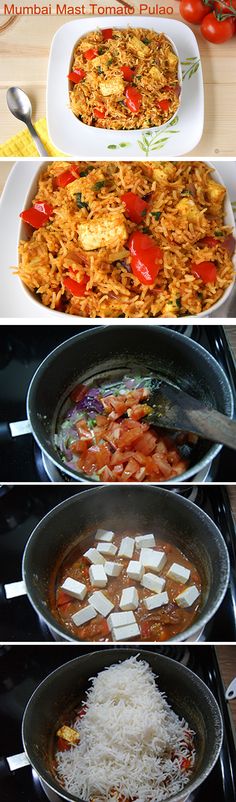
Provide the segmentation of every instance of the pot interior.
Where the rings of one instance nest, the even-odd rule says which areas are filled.
[[[76,797],[64,791],[57,780],[53,766],[53,739],[58,728],[65,721],[65,717],[84,697],[85,692],[89,685],[89,679],[102,669],[136,654],[148,662],[158,678],[159,689],[166,694],[168,702],[179,716],[185,718],[195,733],[196,760],[190,783],[185,788],[185,794],[189,793],[203,781],[213,766],[221,746],[222,732],[222,723],[218,707],[212,695],[202,681],[180,663],[160,654],[127,647],[123,648],[101,649],[73,660],[56,670],[38,687],[27,706],[23,721],[23,739],[26,752],[33,766],[41,778],[54,790],[70,800],[76,800]],[[169,798],[174,801],[183,798],[183,792]]]
[[[59,505],[53,510],[39,523],[28,542],[25,552],[23,566],[23,574],[30,599],[37,612],[46,620],[50,627],[55,628],[62,638],[68,632],[51,613],[55,597],[52,590],[48,590],[54,586],[50,581],[56,574],[66,555],[75,545],[80,543],[82,553],[94,543],[94,536],[98,527],[126,532],[130,530],[143,533],[152,532],[158,537],[177,546],[195,566],[201,578],[202,590],[202,598],[200,607],[192,626],[185,631],[184,637],[194,637],[194,633],[211,618],[223,598],[228,582],[228,554],[222,537],[216,526],[204,512],[191,502],[169,491],[159,487],[131,486],[106,487],[92,488],[77,495]],[[184,633],[179,633],[174,640],[182,640]]]

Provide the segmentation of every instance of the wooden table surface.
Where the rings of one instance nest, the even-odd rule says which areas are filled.
[[[11,19],[0,16],[0,50],[1,68],[0,95],[1,143],[22,130],[22,124],[10,115],[6,103],[6,89],[12,85],[20,85],[30,96],[33,108],[33,116],[35,120],[45,115],[45,95],[48,58],[52,37],[59,27],[69,21],[81,18],[70,16],[17,16],[8,27],[3,28],[4,21]],[[196,35],[202,59],[205,93],[205,122],[203,135],[200,144],[188,155],[228,157],[235,156],[236,105],[235,58],[235,38],[221,45],[214,45],[203,39],[198,26],[190,26]],[[173,18],[180,19],[178,0],[173,0],[172,6],[174,10]],[[135,1],[134,6],[137,14],[140,6]],[[133,16],[128,16],[127,23],[132,24]],[[88,2],[84,2],[85,8],[88,8]]]

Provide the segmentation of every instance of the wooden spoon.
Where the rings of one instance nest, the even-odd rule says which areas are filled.
[[[199,401],[181,390],[163,381],[156,383],[152,382],[151,389],[151,394],[147,402],[153,411],[144,418],[148,423],[158,427],[190,432],[217,443],[221,443],[231,448],[236,450],[236,421],[219,412],[212,407],[206,407]]]

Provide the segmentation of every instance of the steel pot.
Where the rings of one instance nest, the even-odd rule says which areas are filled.
[[[92,488],[64,501],[48,513],[36,527],[28,540],[23,559],[23,578],[30,601],[39,616],[45,621],[54,637],[59,640],[75,640],[65,627],[56,620],[50,609],[48,589],[51,576],[75,543],[81,542],[81,548],[83,552],[94,542],[94,533],[98,527],[127,531],[132,529],[141,532],[151,532],[176,545],[195,565],[201,577],[203,592],[201,605],[193,624],[182,633],[174,637],[173,641],[194,640],[215,613],[223,599],[227,588],[229,576],[229,561],[228,552],[220,531],[209,517],[192,502],[163,488],[144,485],[110,486]]]
[[[22,730],[24,748],[30,762],[37,773],[47,796],[51,802],[59,802],[63,799],[78,802],[78,798],[64,790],[53,773],[52,764],[52,740],[57,728],[62,724],[68,711],[72,711],[84,696],[90,678],[106,667],[136,654],[147,661],[158,678],[159,689],[166,693],[168,702],[179,716],[185,718],[196,735],[196,761],[191,780],[184,790],[170,797],[171,802],[179,802],[191,794],[206,778],[212,769],[219,755],[222,744],[223,732],[222,720],[218,706],[212,694],[204,683],[193,672],[177,661],[153,652],[130,648],[113,648],[109,650],[103,649],[77,658],[61,666],[47,677],[38,687],[29,701],[24,714]]]

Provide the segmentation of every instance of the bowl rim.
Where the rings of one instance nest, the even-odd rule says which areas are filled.
[[[109,493],[110,487],[116,487],[121,491],[129,492],[130,488],[134,487],[139,493],[144,492],[148,488],[156,493],[158,502],[158,496],[167,494],[167,504],[168,502],[168,494],[174,494],[166,487],[135,484],[123,487],[117,485],[105,485],[91,486],[82,493],[78,493],[59,503],[43,517],[32,531],[25,547],[22,560],[22,578],[25,584],[29,600],[38,616],[42,616],[51,630],[61,638],[61,635],[68,642],[76,644],[81,643],[81,639],[71,637],[53,615],[48,604],[44,610],[39,610],[37,602],[32,596],[32,591],[28,586],[28,579],[26,567],[26,563],[28,558],[28,552],[34,542],[40,535],[41,530],[56,513],[60,516],[60,511],[77,504],[79,498],[82,502],[93,490],[97,490]],[[192,501],[176,494],[176,505],[183,508],[186,507],[192,512],[192,515],[201,518],[208,523],[214,531],[217,541],[220,545],[225,574],[225,585],[212,605],[214,609],[206,611],[201,610],[198,616],[190,626],[165,642],[155,641],[155,645],[167,644],[193,640],[199,631],[204,629],[207,623],[213,618],[220,606],[226,594],[230,576],[230,563],[228,550],[219,527],[214,522],[206,512],[202,510]],[[152,641],[139,641],[142,643],[151,645]]]
[[[199,318],[208,318],[228,300],[235,286],[236,280],[236,250],[232,257],[232,262],[235,272],[233,279],[219,299],[210,307],[202,312],[195,315],[182,316],[171,318],[164,317],[148,318],[133,318],[131,317],[122,319],[109,317],[103,318],[99,318],[99,323],[96,323],[96,318],[88,318],[77,315],[71,315],[48,307],[44,307],[44,314],[50,315],[52,320],[52,313],[54,316],[54,320],[63,321],[67,324],[69,319],[73,322],[82,325],[87,322],[96,325],[105,325],[109,324],[126,325],[130,325],[138,320],[139,324],[161,325],[166,321],[194,322]],[[211,160],[205,159],[201,159],[205,165],[209,165],[213,173],[213,178],[226,189],[225,202],[224,217],[229,219],[228,225],[232,228],[232,234],[236,239],[236,221],[234,217],[232,205],[227,186],[226,186],[219,170]],[[30,186],[28,189],[23,202],[23,210],[27,209],[27,203],[32,202],[33,194],[32,186],[39,180],[40,173],[48,168],[49,165],[54,163],[55,159],[52,157],[39,165],[35,161],[35,174]],[[27,297],[31,303],[38,306],[42,306],[42,302],[24,283],[20,276],[18,275],[22,291]],[[19,253],[19,244],[21,240],[27,241],[31,238],[24,235],[27,224],[20,219],[18,227],[18,233],[17,248]],[[79,160],[67,159],[68,163]],[[117,161],[129,161],[122,159]],[[18,269],[19,267],[19,256],[18,258]],[[188,161],[196,161],[192,159]]]
[[[202,773],[202,777],[189,783],[183,790],[169,797],[165,802],[181,802],[186,799],[185,792],[191,793],[198,788],[209,775],[218,759],[222,747],[223,739],[223,720],[219,706],[212,692],[199,676],[190,669],[172,657],[157,653],[156,656],[164,666],[167,661],[173,664],[173,674],[174,672],[174,664],[180,666],[184,674],[187,674],[193,683],[197,680],[198,684],[207,696],[217,717],[218,731],[218,744],[214,749],[215,754],[211,763]],[[66,662],[52,671],[42,681],[35,690],[28,701],[24,711],[21,731],[24,750],[31,765],[35,768],[30,756],[30,751],[27,746],[25,738],[25,726],[31,705],[37,702],[37,697],[42,687],[46,687],[53,677],[61,673],[66,673],[71,663],[78,664],[82,657],[86,657],[86,655],[82,655]],[[50,771],[52,782],[45,778],[35,769],[39,777],[52,791],[56,791],[62,798],[71,802],[83,802],[79,797],[64,791],[63,786],[61,794],[60,789],[53,780],[53,776]],[[127,660],[131,649],[137,654],[141,653],[141,658],[145,661],[145,654],[154,654],[147,649],[132,648],[132,644],[127,644],[127,648],[124,644],[123,650],[127,651]],[[118,647],[116,655],[116,648],[114,645],[111,649],[101,649],[105,655],[109,653],[117,656],[117,662],[119,662],[119,652],[122,650]],[[91,660],[97,652],[97,650],[90,653]]]

